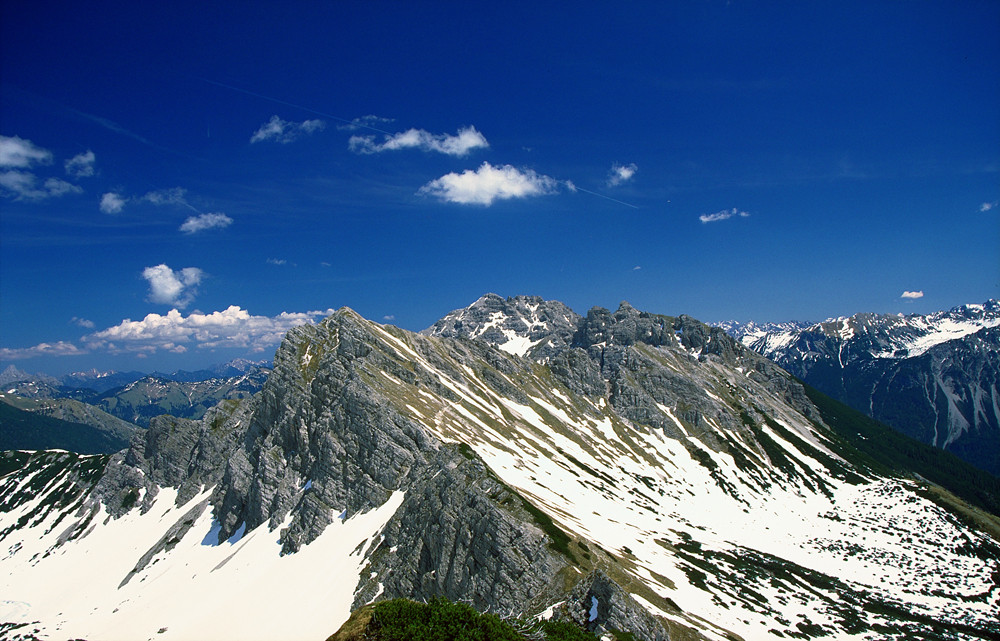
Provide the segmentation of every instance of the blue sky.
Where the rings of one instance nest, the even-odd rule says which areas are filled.
[[[320,319],[327,309],[349,306],[369,318],[417,331],[487,292],[559,299],[579,311],[629,300],[637,308],[705,320],[818,320],[862,311],[922,313],[999,296],[1000,286],[1000,2],[875,2],[493,3],[302,2],[282,3],[70,3],[8,0],[0,9],[0,365],[56,374],[83,369],[191,369],[238,356],[268,358],[288,325]]]

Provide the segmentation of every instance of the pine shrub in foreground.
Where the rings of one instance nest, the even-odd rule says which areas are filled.
[[[425,604],[402,599],[382,602],[376,605],[366,628],[364,637],[373,641],[527,641],[597,641],[595,636],[569,623],[548,621],[530,624],[520,621],[508,622],[496,615],[480,613],[470,606],[462,603],[455,603],[443,598],[435,597]]]

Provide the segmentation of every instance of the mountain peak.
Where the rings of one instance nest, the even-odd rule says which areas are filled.
[[[569,345],[581,317],[562,302],[546,300],[542,297],[522,295],[504,298],[489,292],[467,307],[453,311],[422,332],[426,335],[453,338],[481,339],[511,354],[522,356],[530,356],[544,360],[557,349]]]

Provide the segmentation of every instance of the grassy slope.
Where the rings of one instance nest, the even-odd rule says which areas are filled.
[[[112,453],[128,447],[128,441],[84,424],[65,421],[16,408],[4,402],[0,402],[0,450],[23,450],[62,449],[83,454],[103,454]]]

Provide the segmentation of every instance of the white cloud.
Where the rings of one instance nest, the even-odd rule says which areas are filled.
[[[207,314],[195,312],[185,316],[175,308],[165,315],[151,314],[139,321],[124,320],[119,325],[85,336],[83,340],[90,349],[102,349],[117,353],[124,352],[150,353],[160,350],[179,352],[187,350],[189,345],[201,348],[248,348],[258,352],[277,345],[291,327],[314,323],[316,319],[331,315],[335,310],[289,313],[285,312],[273,317],[255,316],[235,305],[224,310]]]
[[[991,202],[985,202],[980,205],[979,212],[986,212],[990,211],[998,206],[998,201],[993,201]]]
[[[102,195],[100,205],[100,209],[103,213],[110,214],[115,214],[120,213],[128,201],[119,194],[112,192],[108,192]]]
[[[610,170],[607,182],[608,187],[615,187],[631,180],[639,169],[634,162],[627,165],[620,165],[615,163]]]
[[[638,271],[642,269],[642,267],[638,265],[635,265],[637,266],[633,267],[633,271]]]
[[[395,120],[390,118],[384,118],[372,114],[353,119],[350,123],[341,124],[336,127],[340,130],[353,131],[360,129],[372,129],[379,130],[378,126],[383,125],[387,125]]]
[[[223,213],[206,213],[198,216],[194,216],[187,218],[185,222],[180,226],[179,230],[186,233],[191,234],[210,229],[228,227],[233,221],[231,218]]]
[[[0,348],[0,361],[5,360],[18,360],[42,356],[68,356],[86,354],[87,350],[82,349],[71,343],[63,341],[59,341],[55,343],[40,343],[32,347],[26,348]]]
[[[54,178],[47,179],[40,188],[36,186],[37,179],[35,175],[29,172],[13,170],[0,173],[0,188],[13,195],[16,200],[38,200],[65,195],[71,193],[82,193],[82,188],[62,180]]]
[[[699,220],[703,223],[715,222],[725,220],[734,217],[741,217],[745,218],[751,216],[748,212],[739,210],[735,207],[730,210],[724,210],[711,214],[704,214],[699,216]]]
[[[95,175],[95,168],[96,156],[93,151],[89,150],[73,157],[65,162],[65,170],[68,175],[79,178],[84,177],[89,177]]]
[[[270,140],[283,144],[290,143],[303,135],[307,135],[324,129],[326,125],[324,121],[318,119],[308,120],[298,123],[283,120],[275,114],[268,122],[264,124],[252,135],[250,142],[255,143]]]
[[[95,323],[87,319],[74,316],[70,321],[70,323],[88,329],[92,329],[95,327]]]
[[[0,167],[27,168],[36,163],[47,164],[52,163],[52,152],[37,146],[29,140],[23,139],[17,136],[8,137],[0,135]]]
[[[924,295],[923,291],[905,291],[901,294],[901,298],[912,299],[918,299],[923,297]]]
[[[197,286],[201,281],[203,273],[199,268],[190,267],[175,271],[163,263],[153,267],[147,267],[141,275],[148,281],[150,288],[149,300],[154,303],[170,305],[183,308],[192,301],[197,292]]]
[[[267,264],[277,265],[279,266],[287,264],[287,260],[283,259],[269,258],[265,260]]]
[[[391,321],[395,320],[395,315],[390,314],[388,315],[384,315],[383,318],[384,321]]]
[[[476,171],[467,170],[460,174],[450,173],[428,183],[421,188],[418,193],[433,196],[447,202],[462,204],[475,204],[489,206],[497,199],[522,198],[532,196],[548,195],[556,192],[559,182],[550,177],[538,174],[532,170],[520,170],[509,165],[495,167],[485,161]]]
[[[465,156],[473,149],[490,147],[487,140],[474,126],[459,129],[457,135],[441,134],[432,134],[424,130],[412,129],[397,134],[387,135],[382,143],[375,143],[375,136],[352,136],[349,140],[349,149],[357,153],[370,154],[409,148],[416,148],[426,151],[432,151],[454,156]]]

